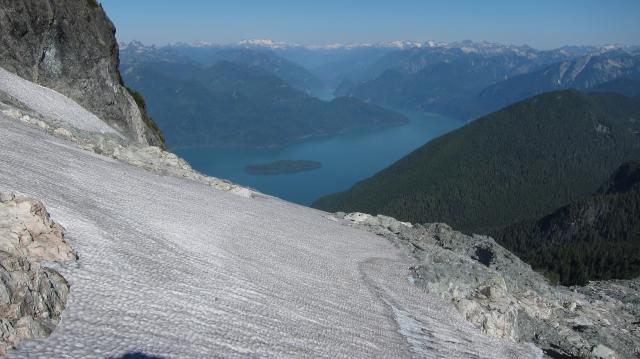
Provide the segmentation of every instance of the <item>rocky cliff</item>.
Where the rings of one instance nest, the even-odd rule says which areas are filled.
[[[4,0],[0,9],[0,66],[26,79],[55,90],[71,98],[137,143],[159,146],[163,145],[162,134],[147,114],[143,106],[138,105],[132,96],[124,86],[118,70],[119,58],[114,26],[108,18],[100,5],[94,0]]]
[[[76,254],[64,239],[62,227],[51,219],[41,202],[29,198],[8,193],[0,193],[0,355],[6,354],[7,349],[18,344],[24,339],[45,338],[51,333],[58,323],[69,293],[69,284],[57,271],[41,265],[40,261],[71,261],[76,258]]]

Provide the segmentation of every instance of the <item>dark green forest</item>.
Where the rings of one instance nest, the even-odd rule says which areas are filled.
[[[488,230],[532,218],[538,218],[568,204],[592,195],[623,162],[640,158],[640,120],[640,100],[611,93],[586,94],[571,90],[543,94],[498,111],[428,143],[374,176],[355,185],[347,191],[321,198],[313,205],[317,208],[330,211],[361,211],[366,213],[390,215],[400,220],[416,223],[443,222],[466,232],[487,233]]]
[[[490,234],[500,243],[537,269],[545,272],[552,281],[566,285],[585,284],[587,280],[626,279],[640,275],[640,162],[625,163],[615,174],[610,181],[591,197],[564,207],[536,221],[525,221],[497,230],[493,230]]]

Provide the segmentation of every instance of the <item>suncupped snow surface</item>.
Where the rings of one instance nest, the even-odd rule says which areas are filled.
[[[48,339],[22,343],[9,358],[93,358],[116,357],[132,351],[170,358],[252,357],[416,357],[445,358],[536,358],[540,352],[531,346],[489,338],[467,323],[450,304],[421,292],[407,280],[412,260],[383,238],[325,218],[325,213],[271,198],[244,198],[187,180],[158,175],[85,151],[0,115],[0,191],[16,191],[42,200],[54,219],[66,228],[66,238],[78,253],[78,262],[57,268],[71,284],[71,294],[60,324]]]
[[[96,116],[71,99],[51,89],[47,88],[26,80],[0,67],[0,92],[4,92],[20,102],[32,110],[51,120],[58,122],[65,122],[81,130],[102,133],[118,134],[119,133]]]

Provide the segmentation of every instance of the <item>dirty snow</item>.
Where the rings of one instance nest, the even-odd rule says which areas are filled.
[[[66,123],[78,129],[91,132],[118,134],[118,132],[91,113],[69,98],[55,91],[26,80],[0,67],[0,92],[4,92],[20,102],[33,111],[42,115],[46,118],[55,122],[61,123]]]

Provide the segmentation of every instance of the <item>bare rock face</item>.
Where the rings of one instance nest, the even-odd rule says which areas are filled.
[[[336,213],[333,218],[383,236],[416,258],[420,264],[410,269],[412,282],[427,292],[449,300],[467,320],[491,336],[533,343],[542,349],[549,358],[623,358],[640,357],[640,280],[590,282],[587,286],[569,288],[551,285],[527,264],[486,236],[469,236],[456,231],[444,224],[411,225],[385,216],[375,216],[359,213]]]
[[[98,3],[94,0],[3,0],[0,6],[0,66],[24,78],[55,90],[71,98],[139,144],[163,146],[163,141],[159,130],[147,114],[143,107],[139,106],[123,85],[118,68],[119,62],[118,47],[115,37],[115,28]]]
[[[70,261],[76,259],[76,254],[63,238],[63,230],[60,225],[52,221],[41,202],[27,198],[4,193],[0,197],[0,235],[2,239],[0,243],[0,251],[7,253],[12,256],[32,259],[36,261]]]
[[[62,226],[51,220],[41,202],[9,193],[0,193],[0,355],[4,355],[8,349],[18,344],[23,340],[47,337],[55,328],[59,321],[69,293],[69,284],[60,274],[53,270],[41,266],[40,261],[70,261],[76,259],[76,254],[64,239]]]

